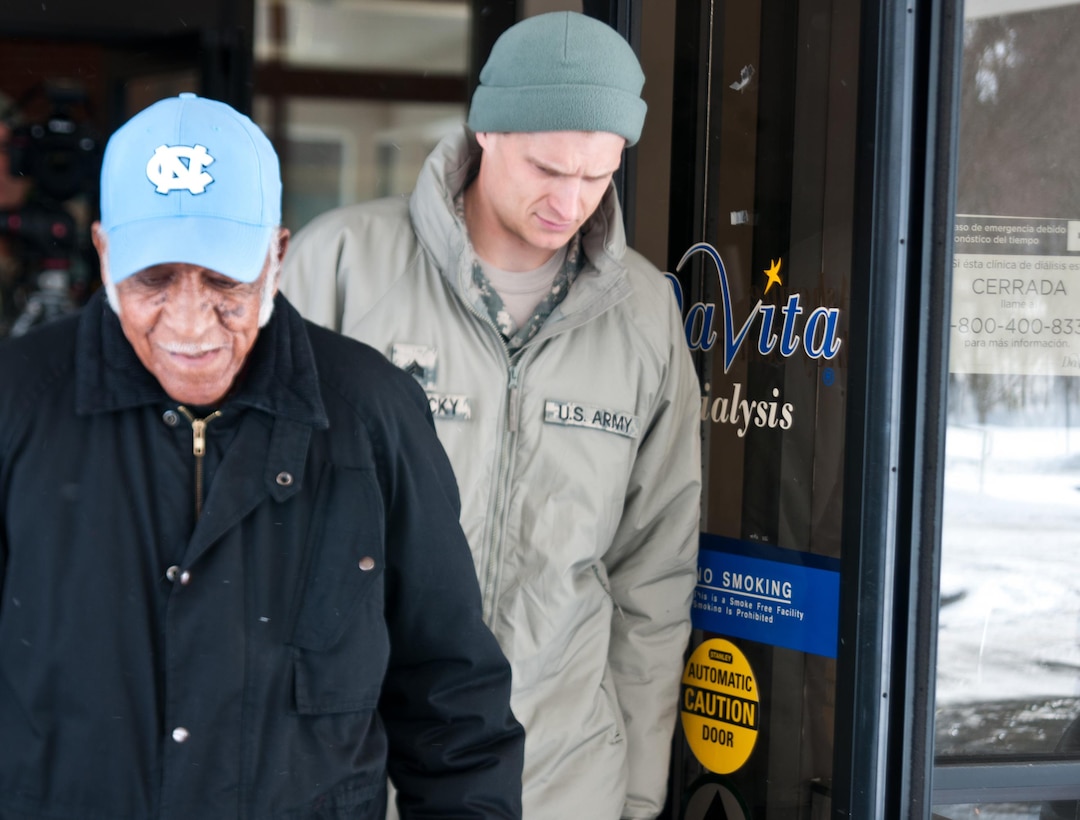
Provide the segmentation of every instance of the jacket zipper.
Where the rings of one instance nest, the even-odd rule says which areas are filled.
[[[205,453],[206,437],[206,429],[208,422],[221,415],[221,410],[216,411],[201,419],[195,418],[193,413],[182,405],[177,408],[191,422],[193,438],[192,448],[195,459],[195,507],[196,521],[201,515],[203,499],[203,462]]]
[[[504,510],[513,454],[513,442],[518,430],[518,398],[519,368],[516,363],[510,365],[508,371],[506,429],[502,438],[502,445],[499,450],[499,463],[496,481],[495,503],[492,510],[488,557],[482,598],[485,620],[490,626],[493,622],[495,604],[496,568],[501,556],[501,549],[504,539]]]
[[[490,627],[493,621],[495,606],[495,590],[496,568],[503,539],[503,512],[513,450],[512,443],[518,431],[518,394],[520,358],[525,346],[512,353],[498,328],[490,317],[476,308],[471,301],[462,298],[469,310],[486,326],[490,329],[503,352],[508,374],[506,427],[498,453],[498,470],[496,474],[495,504],[491,511],[490,530],[488,542],[488,556],[484,574],[484,583],[482,591],[483,618]],[[463,285],[460,291],[464,294],[467,290]]]

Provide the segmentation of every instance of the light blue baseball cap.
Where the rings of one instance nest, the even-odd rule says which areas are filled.
[[[269,140],[249,118],[223,103],[187,93],[161,100],[138,113],[110,137],[104,154],[101,175],[101,224],[108,238],[108,273],[114,284],[145,268],[158,264],[179,263],[199,265],[245,283],[256,281],[262,271],[272,237],[281,221],[281,182],[278,158]]]

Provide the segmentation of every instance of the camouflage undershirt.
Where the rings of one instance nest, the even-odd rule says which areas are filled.
[[[478,260],[474,258],[472,266],[472,278],[480,299],[493,322],[512,352],[520,348],[538,333],[546,320],[563,299],[585,264],[585,257],[581,250],[581,234],[575,234],[568,243],[565,261],[561,270],[555,275],[549,294],[542,299],[526,322],[515,331],[512,320],[501,298],[485,275]],[[465,224],[464,193],[455,198],[455,207],[458,218]]]

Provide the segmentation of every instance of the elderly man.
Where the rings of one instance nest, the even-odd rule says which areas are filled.
[[[305,322],[275,290],[289,233],[279,228],[281,184],[274,150],[251,121],[221,103],[186,94],[155,104],[129,121],[109,141],[102,171],[102,220],[93,231],[108,294],[97,294],[78,317],[58,321],[0,348],[0,802],[0,818],[200,818],[377,818],[385,813],[387,768],[398,786],[404,817],[519,818],[522,733],[509,708],[509,667],[482,618],[479,590],[458,518],[458,492],[420,388],[375,351]]]
[[[577,13],[552,13],[523,20],[501,35],[481,73],[469,115],[470,130],[443,140],[426,162],[410,200],[387,200],[341,209],[319,218],[299,234],[286,259],[283,288],[308,318],[374,345],[423,384],[463,493],[462,520],[482,587],[485,615],[514,669],[513,709],[526,728],[523,810],[527,818],[642,818],[656,816],[664,803],[668,761],[695,577],[700,485],[698,419],[700,392],[669,285],[654,267],[626,246],[613,180],[625,145],[637,141],[644,120],[643,75],[630,46],[610,27]]]

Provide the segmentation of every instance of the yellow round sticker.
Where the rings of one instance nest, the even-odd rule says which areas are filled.
[[[697,760],[710,771],[726,775],[737,770],[749,759],[758,734],[760,700],[756,680],[747,659],[735,645],[725,639],[710,639],[699,645],[693,652],[684,670],[680,699],[682,727],[688,743]]]

